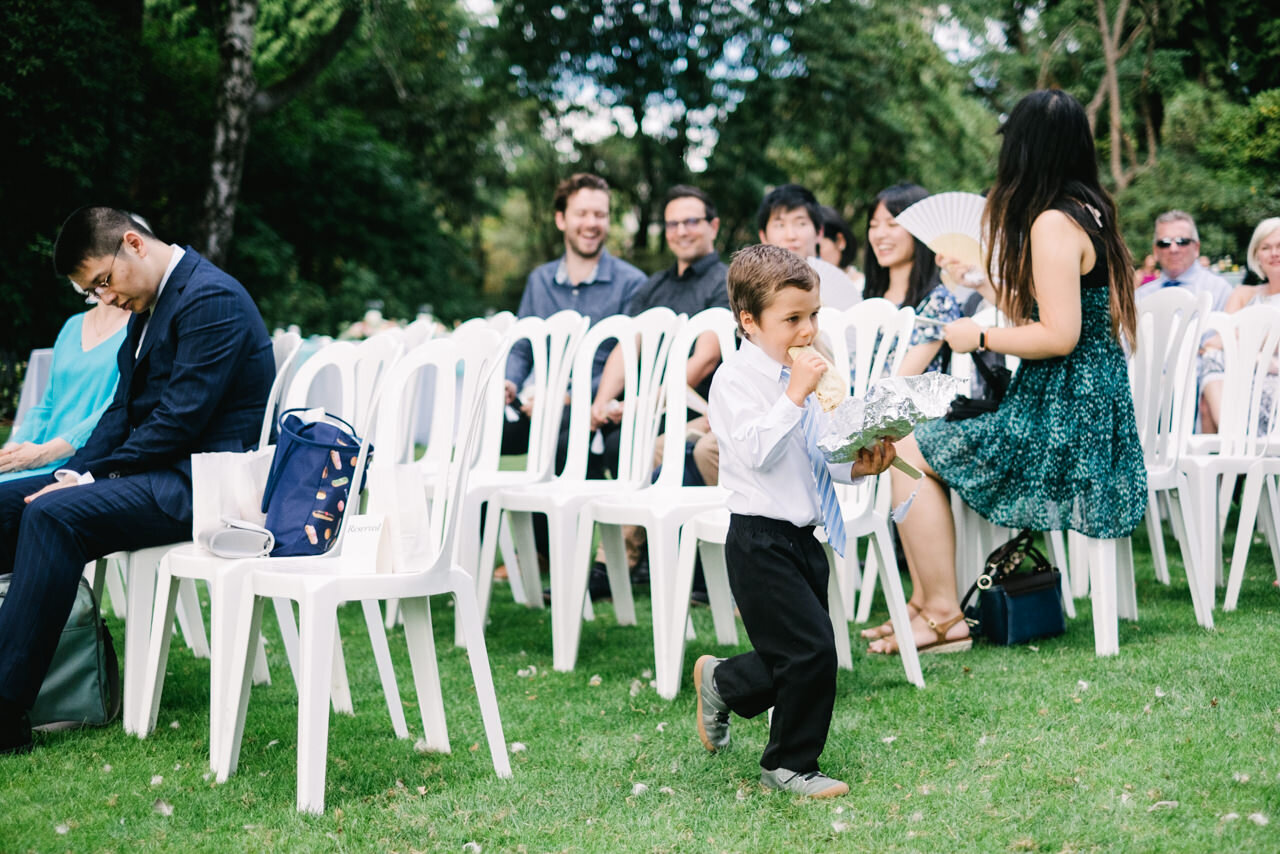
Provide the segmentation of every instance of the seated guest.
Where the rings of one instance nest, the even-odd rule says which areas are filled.
[[[664,211],[665,240],[677,262],[671,267],[652,275],[633,297],[626,312],[633,317],[655,306],[664,306],[690,317],[712,306],[728,308],[727,269],[713,246],[720,222],[714,203],[703,190],[687,185],[677,185],[668,190]],[[593,403],[591,420],[593,430],[620,420],[621,408],[611,405],[623,391],[623,369],[621,351],[615,348],[605,365]],[[720,361],[720,343],[714,334],[700,336],[686,366],[686,384],[705,400],[709,392],[711,378]],[[647,572],[644,568],[644,528],[628,527],[624,538],[634,583],[647,583]],[[715,483],[716,468],[715,449],[704,446],[701,452],[690,451],[701,475],[686,471],[686,482],[702,485],[708,476]],[[601,546],[589,580],[589,592],[595,600],[610,594]],[[692,443],[709,434],[706,416],[692,413],[685,432]],[[657,442],[655,465],[661,465],[662,439]]]
[[[1227,300],[1224,310],[1229,315],[1249,306],[1265,304],[1280,307],[1280,216],[1262,220],[1255,229],[1247,250],[1247,265],[1263,282],[1259,285],[1242,285],[1235,288]],[[1204,432],[1216,432],[1220,419],[1222,400],[1223,363],[1222,342],[1215,336],[1205,343],[1202,361],[1206,367],[1201,376],[1201,427]],[[1259,431],[1264,434],[1274,427],[1269,424],[1270,402],[1276,392],[1275,374],[1271,373],[1270,382],[1263,386],[1263,403]]]
[[[117,360],[120,379],[112,402],[85,443],[56,475],[37,475],[0,484],[0,573],[13,573],[8,594],[0,611],[0,753],[29,752],[33,742],[28,714],[47,672],[86,563],[115,551],[128,551],[190,539],[192,522],[191,453],[211,451],[243,452],[255,445],[274,371],[273,345],[256,307],[242,285],[191,249],[163,242],[127,212],[107,207],[77,209],[63,225],[54,248],[54,270],[107,304],[129,309],[133,315]]]
[[[1138,288],[1135,295],[1138,302],[1166,287],[1180,287],[1198,296],[1205,291],[1211,294],[1211,311],[1224,311],[1232,289],[1226,281],[1198,263],[1200,240],[1194,219],[1185,211],[1171,210],[1157,216],[1154,227],[1153,252],[1161,270],[1161,276]],[[1222,369],[1219,364],[1205,360],[1203,351],[1197,361],[1198,388],[1203,388],[1208,376]],[[1217,422],[1206,401],[1200,398],[1201,432],[1216,432]]]
[[[911,306],[919,317],[945,322],[957,320],[964,314],[960,302],[942,282],[933,251],[897,222],[895,217],[907,208],[928,196],[928,191],[915,184],[903,183],[889,187],[877,195],[868,223],[863,298],[884,298],[900,306]],[[903,376],[948,369],[949,351],[944,350],[943,326],[919,322],[913,329],[909,349],[899,370]]]
[[[822,224],[819,239],[818,257],[844,271],[857,288],[862,288],[865,276],[856,268],[856,258],[859,244],[844,219],[834,208],[827,206],[820,206],[820,213]]]
[[[517,315],[546,318],[568,308],[590,318],[592,325],[607,317],[625,313],[636,291],[647,280],[644,273],[632,265],[611,255],[605,247],[610,227],[610,194],[608,182],[596,175],[578,172],[558,184],[553,197],[555,226],[563,233],[564,255],[535,268],[528,277]],[[532,369],[532,352],[527,340],[513,346],[506,368],[506,403],[514,404]],[[521,399],[523,418],[504,429],[502,452],[508,454],[524,453],[528,445],[528,415],[532,409],[529,391]],[[605,454],[589,456],[588,477],[599,478],[616,465],[619,438],[616,426],[603,428]],[[568,418],[563,418],[555,465],[557,473],[563,469],[567,452]],[[602,347],[594,358],[592,382],[593,391],[598,385],[609,351]]]
[[[124,338],[129,312],[102,302],[91,296],[92,309],[67,319],[55,342],[48,384],[40,401],[28,411],[0,453],[0,482],[55,470],[84,444],[114,395],[119,374],[116,365],[117,353]]]
[[[760,243],[781,246],[794,252],[807,260],[819,275],[822,305],[845,310],[862,299],[859,290],[842,269],[818,257],[818,246],[822,220],[819,204],[811,191],[797,184],[784,184],[765,194],[757,213]]]

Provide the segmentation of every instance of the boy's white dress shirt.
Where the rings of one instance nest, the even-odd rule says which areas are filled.
[[[785,394],[787,383],[782,377],[783,366],[750,341],[744,339],[739,350],[718,368],[710,391],[708,417],[719,444],[719,484],[730,491],[728,507],[732,513],[767,517],[786,521],[801,527],[823,524],[817,488],[801,422],[802,412]],[[851,484],[851,464],[827,464],[834,480]],[[816,409],[820,422],[824,416],[812,394],[805,402]]]

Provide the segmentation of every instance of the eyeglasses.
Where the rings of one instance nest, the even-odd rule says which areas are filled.
[[[1167,238],[1154,240],[1154,244],[1157,248],[1166,249],[1174,245],[1182,247],[1198,242],[1193,238],[1187,237],[1179,237],[1171,239]]]
[[[88,296],[90,293],[100,298],[110,286],[111,278],[113,274],[115,260],[117,260],[119,253],[123,246],[123,237],[122,237],[114,254],[107,273],[99,283],[90,285],[88,289],[83,288],[73,281],[72,284],[80,294]]]
[[[710,218],[706,216],[700,217],[693,217],[680,220],[672,220],[663,222],[667,231],[677,231],[681,225],[690,230],[698,226],[698,224],[704,221],[709,221]]]

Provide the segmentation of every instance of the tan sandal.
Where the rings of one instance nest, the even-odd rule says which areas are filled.
[[[879,626],[860,631],[860,637],[867,640],[876,640],[892,636],[894,633],[894,628],[891,620],[889,620]],[[921,613],[920,609],[911,602],[907,602],[906,607],[908,611],[909,620]]]
[[[935,640],[929,643],[917,646],[917,654],[939,654],[960,652],[969,650],[972,646],[972,638],[968,636],[956,639],[949,639],[945,636],[951,628],[964,619],[963,612],[941,624],[926,616],[921,612],[926,624],[935,633]],[[899,645],[896,640],[896,636],[891,634],[885,639],[891,643],[892,647],[881,650],[867,650],[874,654],[895,654],[899,652]]]

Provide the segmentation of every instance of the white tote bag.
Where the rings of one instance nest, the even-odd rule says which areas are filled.
[[[246,558],[267,555],[274,546],[274,537],[263,525],[266,516],[261,509],[261,503],[274,452],[274,445],[260,450],[244,452],[220,452],[192,454],[193,522],[193,540],[207,550],[222,558]]]

